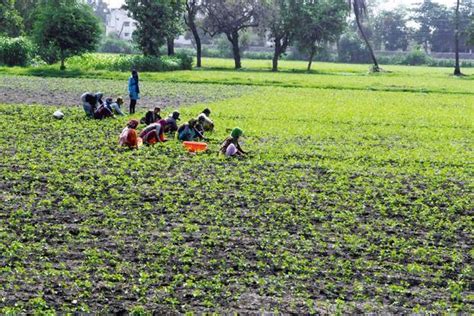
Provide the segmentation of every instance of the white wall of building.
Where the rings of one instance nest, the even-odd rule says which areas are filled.
[[[127,16],[127,11],[120,9],[111,9],[110,13],[107,17],[106,31],[106,35],[117,34],[120,39],[125,40],[131,41],[133,32],[136,28],[136,21],[131,18]]]

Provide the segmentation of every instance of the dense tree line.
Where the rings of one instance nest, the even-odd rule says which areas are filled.
[[[410,9],[401,7],[390,11],[377,11],[370,7],[371,1],[361,0],[125,0],[124,7],[139,24],[132,37],[145,55],[156,56],[161,53],[160,48],[166,45],[169,56],[174,54],[174,39],[188,29],[196,47],[198,68],[202,63],[202,37],[220,36],[228,41],[237,69],[242,67],[241,60],[242,41],[250,29],[271,43],[274,49],[272,65],[274,71],[278,71],[278,62],[291,45],[307,56],[309,70],[314,56],[329,43],[336,43],[341,47],[351,47],[363,51],[373,63],[375,72],[379,69],[375,50],[405,51],[417,44],[427,52],[467,52],[472,49],[473,35],[473,0],[453,0],[453,7],[448,7],[429,0],[424,0]],[[63,60],[68,56],[94,49],[99,39],[98,20],[105,22],[109,10],[104,0],[1,0],[0,5],[0,35],[11,37],[26,35],[31,36],[49,61]],[[75,16],[73,20],[66,23],[64,15]],[[353,18],[347,19],[351,13]]]

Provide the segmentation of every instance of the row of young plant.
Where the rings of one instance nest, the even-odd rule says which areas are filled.
[[[387,313],[394,314],[425,313],[469,313],[472,309],[470,287],[472,253],[469,242],[473,224],[468,190],[472,171],[466,161],[471,147],[473,96],[429,93],[383,92],[346,90],[260,87],[240,97],[231,96],[210,105],[217,128],[208,143],[213,153],[191,156],[176,142],[131,151],[118,149],[117,137],[128,118],[102,121],[86,120],[80,108],[66,108],[64,121],[53,120],[51,107],[0,105],[0,151],[8,154],[0,156],[4,225],[0,225],[0,313],[117,312],[160,313],[251,311],[265,310],[287,314]],[[226,127],[237,124],[245,130],[244,146],[251,154],[245,159],[226,159],[215,154],[220,142],[227,134]],[[85,80],[68,79],[71,84],[62,86],[55,77],[50,86],[67,90],[83,85]],[[180,108],[183,117],[192,117],[202,106]],[[30,88],[23,77],[22,88]],[[205,72],[193,72],[187,75],[195,76]],[[237,87],[221,85],[230,91]],[[431,71],[424,79],[432,79]],[[304,80],[309,76],[296,74]]]

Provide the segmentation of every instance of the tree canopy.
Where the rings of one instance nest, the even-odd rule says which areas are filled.
[[[0,3],[0,36],[16,37],[19,36],[23,33],[23,20],[21,16],[17,10],[14,5],[16,1],[12,0],[2,0]]]
[[[49,52],[49,54],[56,53],[61,62],[61,69],[65,69],[64,61],[68,57],[95,50],[100,38],[101,32],[98,20],[93,13],[90,7],[83,3],[79,3],[75,0],[47,0],[39,5],[34,26],[34,38],[39,47]]]
[[[181,21],[181,13],[183,12],[185,2],[182,0],[125,0],[125,4],[124,8],[128,10],[131,17],[138,22],[137,28],[133,34],[134,40],[141,49],[144,55],[149,55],[156,56],[160,55],[160,47],[165,44],[169,37],[174,37],[178,31],[179,21]]]
[[[313,58],[317,50],[323,43],[336,41],[339,36],[343,31],[346,25],[346,18],[348,9],[344,0],[316,0],[312,1],[302,1],[298,12],[299,18],[299,22],[296,34],[297,43],[299,48],[307,53],[309,57],[308,70],[310,70]]]
[[[241,68],[241,60],[239,44],[239,32],[247,28],[258,26],[264,14],[264,6],[262,0],[203,0],[203,11],[206,17],[204,23],[204,29],[212,36],[219,34],[224,34],[232,45],[235,64],[236,69]]]

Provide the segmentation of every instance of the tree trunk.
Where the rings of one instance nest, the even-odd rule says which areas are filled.
[[[277,72],[278,70],[278,61],[280,57],[281,53],[281,43],[279,38],[276,38],[274,41],[275,45],[274,54],[272,62],[272,70],[273,72]]]
[[[313,47],[310,53],[310,55],[307,69],[308,73],[311,69],[312,64],[314,56],[316,52],[316,48],[314,47]]]
[[[168,56],[171,56],[175,54],[174,45],[174,38],[170,37],[171,38],[167,38],[167,46]]]
[[[239,35],[237,31],[235,31],[229,34],[226,34],[228,39],[231,43],[232,44],[233,54],[235,65],[235,69],[240,69],[242,68],[241,63],[241,59],[239,45]]]
[[[460,0],[457,0],[455,16],[455,66],[454,75],[458,76],[462,75],[460,66],[459,49],[459,14]]]
[[[60,70],[63,71],[66,69],[65,64],[65,59],[64,52],[65,51],[61,50],[60,55],[61,61]]]
[[[197,27],[195,23],[195,19],[199,9],[198,8],[198,3],[197,1],[193,1],[191,2],[187,1],[186,3],[187,17],[185,14],[184,18],[185,24],[188,26],[192,33],[196,44],[196,53],[197,65],[196,65],[199,69],[202,65],[202,45],[199,33],[198,32]]]
[[[195,25],[193,21],[190,27],[194,37],[196,45],[196,49],[197,57],[196,55],[197,61],[197,67],[201,67],[202,52],[202,48],[201,41],[199,34]]]
[[[380,70],[379,66],[377,61],[373,50],[363,29],[358,15],[356,13],[356,22],[360,32],[366,44],[366,45],[369,50],[374,65],[373,70],[375,72],[379,72]]]

